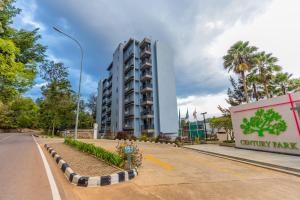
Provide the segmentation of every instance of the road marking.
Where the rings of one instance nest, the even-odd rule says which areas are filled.
[[[0,142],[1,142],[15,135],[11,135],[9,136],[8,136],[0,140]]]
[[[52,196],[53,200],[61,200],[61,198],[56,184],[53,176],[49,165],[41,148],[40,145],[39,145],[33,135],[32,137],[38,148],[40,154],[42,158],[43,162],[46,172],[50,186],[52,194]]]
[[[173,169],[173,167],[163,162],[151,155],[146,155],[148,156],[144,156],[146,157],[144,158],[156,164],[161,166],[166,169],[169,170]]]

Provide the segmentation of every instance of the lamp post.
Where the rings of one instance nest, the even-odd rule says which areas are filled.
[[[78,125],[79,110],[80,100],[81,81],[82,77],[82,72],[83,56],[83,50],[81,45],[78,40],[77,40],[71,36],[64,32],[58,28],[57,27],[53,27],[54,30],[64,35],[72,40],[79,46],[81,53],[80,71],[80,74],[78,90],[77,107],[76,115],[75,132],[75,139],[77,139]]]
[[[200,113],[203,115],[204,130],[205,132],[205,137],[207,140],[207,132],[206,125],[205,114],[207,114],[207,112]]]

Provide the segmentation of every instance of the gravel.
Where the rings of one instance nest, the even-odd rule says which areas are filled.
[[[103,161],[96,158],[91,155],[88,154],[80,151],[63,143],[54,143],[50,145],[70,166],[74,172],[83,176],[97,176],[108,175],[121,171],[121,170],[116,167],[109,165]]]

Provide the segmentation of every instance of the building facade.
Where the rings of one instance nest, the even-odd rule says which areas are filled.
[[[177,115],[177,108],[175,84],[175,76],[173,66],[173,58],[170,49],[166,46],[157,41],[151,41],[148,37],[140,41],[130,38],[126,43],[119,44],[113,55],[113,60],[109,65],[107,69],[109,74],[107,78],[99,81],[98,87],[97,110],[97,121],[100,133],[108,133],[116,135],[117,132],[128,132],[133,134],[138,137],[142,134],[147,134],[150,136],[156,136],[160,133],[173,134],[177,134],[178,130]]]

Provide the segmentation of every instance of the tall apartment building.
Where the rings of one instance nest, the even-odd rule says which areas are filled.
[[[149,135],[156,136],[160,133],[177,134],[178,130],[176,93],[175,86],[175,76],[173,66],[173,61],[172,54],[169,48],[157,41],[151,41],[148,37],[140,41],[130,38],[126,43],[119,44],[113,55],[113,59],[107,69],[109,74],[107,78],[99,81],[98,87],[97,110],[97,121],[100,133],[114,133],[126,131],[133,133],[136,137],[144,133]]]

